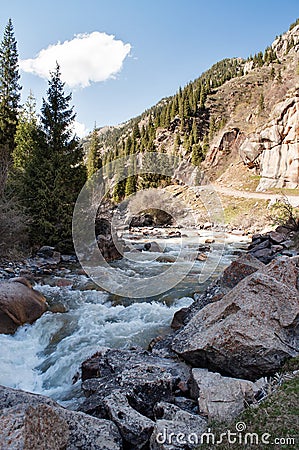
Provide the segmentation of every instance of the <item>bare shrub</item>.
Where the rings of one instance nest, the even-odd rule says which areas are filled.
[[[29,220],[21,209],[17,202],[12,198],[2,198],[0,200],[0,258],[14,258],[22,254],[28,247],[28,228]]]
[[[299,231],[299,210],[291,205],[287,197],[284,195],[273,204],[271,208],[270,217],[274,225],[282,225],[294,231]]]

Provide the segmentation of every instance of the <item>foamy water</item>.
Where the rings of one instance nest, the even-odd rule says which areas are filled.
[[[202,262],[196,262],[192,270],[184,280],[176,287],[157,298],[133,300],[128,298],[115,298],[107,293],[95,290],[84,291],[67,287],[60,288],[47,285],[34,286],[53,303],[58,302],[63,303],[67,310],[67,313],[46,313],[33,324],[20,327],[14,335],[0,335],[0,355],[1,361],[0,384],[50,396],[64,404],[80,394],[80,382],[73,383],[73,377],[77,374],[82,362],[102,347],[127,348],[134,346],[146,348],[151,339],[167,330],[176,311],[192,303],[191,293],[202,290],[206,284],[199,286],[198,279],[202,266]],[[232,243],[227,246],[218,266],[213,272],[213,278],[234,258],[233,250],[237,247]],[[121,262],[115,264],[117,269],[133,276],[140,276],[140,265],[133,261]],[[153,255],[149,255],[147,264],[143,266],[146,276],[159,273],[159,270],[165,270],[165,265],[151,260]],[[177,254],[176,242],[166,242],[169,247],[169,254]],[[219,258],[216,244],[211,258]]]

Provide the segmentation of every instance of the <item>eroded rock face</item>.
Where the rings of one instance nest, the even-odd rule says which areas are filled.
[[[42,315],[47,309],[47,305],[45,297],[37,291],[32,288],[27,279],[19,277],[21,278],[14,278],[6,282],[0,283],[0,333],[10,334],[15,332],[18,326],[28,323],[32,323]]]
[[[285,100],[277,105],[273,113],[273,119],[262,129],[248,136],[240,147],[240,155],[244,162],[250,167],[256,165],[259,169],[261,179],[257,190],[264,190],[270,188],[297,188],[299,185],[299,153],[298,134],[299,112],[299,90],[297,90],[294,96]]]
[[[237,377],[253,380],[270,373],[276,372],[286,359],[299,354],[299,335],[298,331],[299,307],[299,294],[297,288],[298,270],[296,266],[296,258],[289,258],[285,257],[273,261],[267,266],[244,279],[219,301],[206,306],[196,314],[190,321],[174,338],[172,344],[172,349],[195,367],[207,368]]]
[[[61,407],[55,402],[46,397],[12,389],[0,386],[0,446],[4,449],[18,450],[22,448],[31,449],[64,449],[69,450],[79,448],[84,448],[94,450],[122,450],[122,442],[117,427],[110,421],[97,419],[81,413],[67,410]]]
[[[224,132],[215,146],[209,151],[205,160],[204,165],[211,166],[215,166],[219,164],[220,160],[230,154],[237,154],[239,148],[244,139],[243,132],[242,134],[238,128],[234,128]]]

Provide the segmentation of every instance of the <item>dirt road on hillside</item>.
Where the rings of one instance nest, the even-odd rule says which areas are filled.
[[[280,194],[275,194],[260,192],[251,192],[238,190],[222,186],[218,184],[213,184],[214,189],[221,194],[229,196],[245,198],[272,200],[274,201],[282,197]],[[299,207],[299,195],[294,196],[292,195],[286,195],[285,197],[287,198],[290,204],[294,207]]]

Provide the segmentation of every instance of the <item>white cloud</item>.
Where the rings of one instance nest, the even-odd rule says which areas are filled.
[[[78,34],[71,40],[51,45],[47,48],[40,51],[36,57],[32,59],[20,60],[20,67],[23,71],[35,74],[43,78],[49,79],[49,72],[55,68],[57,60],[61,69],[61,79],[70,87],[85,87],[89,86],[91,82],[101,82],[113,77],[121,70],[123,62],[130,52],[131,45],[120,40],[116,40],[115,36],[96,31],[89,34]]]
[[[86,128],[85,124],[79,122],[75,120],[72,125],[72,129],[76,135],[80,138],[85,137],[89,132],[90,131]]]

